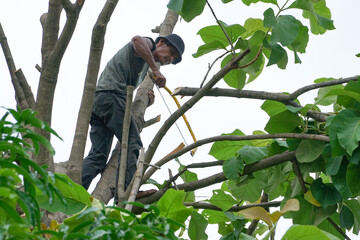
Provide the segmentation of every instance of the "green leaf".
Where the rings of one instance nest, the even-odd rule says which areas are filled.
[[[188,218],[192,211],[192,207],[188,208],[183,205],[183,203],[185,196],[185,192],[183,191],[179,191],[172,189],[170,189],[166,191],[166,192],[160,199],[158,202],[158,207],[160,210],[160,216],[164,216],[166,217],[174,220],[181,223],[184,223],[187,218]],[[180,229],[178,225],[175,226],[171,224],[172,230],[176,231],[174,230]]]
[[[213,196],[208,201],[212,204],[220,208],[224,211],[228,210],[229,209],[234,205],[237,204],[237,201],[231,196],[225,193],[224,191],[220,190],[213,190]]]
[[[277,115],[277,114],[287,110],[287,109],[286,105],[280,102],[271,100],[267,100],[261,105],[261,109],[262,109],[271,117]]]
[[[214,143],[211,148],[209,154],[219,160],[226,160],[230,158],[235,156],[236,154],[243,146],[248,145],[252,145],[251,141],[246,140],[244,141],[219,141]],[[243,132],[238,129],[237,129],[232,132],[233,133],[227,134],[221,134],[224,135],[232,135],[237,136],[235,135],[241,136],[245,135]]]
[[[268,63],[267,66],[270,66],[274,64],[278,64],[279,68],[284,69],[286,68],[287,62],[287,54],[285,49],[278,44],[277,43],[273,44],[268,42],[267,39],[264,39],[264,47],[265,47],[271,50]]]
[[[19,215],[15,209],[4,200],[0,198],[0,208],[2,208],[11,218],[11,219],[17,223],[23,223],[23,220]]]
[[[304,10],[303,13],[303,17],[309,19],[310,21],[311,32],[316,35],[318,34],[322,34],[326,32],[326,30],[331,30],[335,29],[333,22],[330,18],[331,18],[331,14],[330,9],[326,7],[326,3],[325,0],[321,0],[313,4],[313,8],[301,8]]]
[[[265,158],[268,156],[268,151],[266,147],[258,147],[248,146],[244,146],[243,148],[238,151],[238,153],[245,164],[250,164],[254,162],[256,162]]]
[[[293,218],[293,224],[312,225],[314,224],[315,218],[315,210],[314,212],[315,206],[310,203],[304,199],[304,195],[298,195],[294,198],[297,199],[299,201],[300,207],[300,211],[292,212],[285,214],[286,215],[284,216],[289,215]]]
[[[331,234],[320,229],[315,226],[307,225],[292,225],[286,232],[282,238],[282,240],[292,239],[301,240],[340,240],[340,239]]]
[[[270,39],[270,43],[274,44],[279,42],[283,45],[281,46],[287,46],[293,42],[297,38],[300,27],[299,23],[296,19],[296,18],[291,15],[283,15],[276,17],[272,8],[268,8],[264,13],[264,26],[272,29],[272,34]]]
[[[354,234],[358,235],[359,231],[360,215],[360,204],[358,200],[352,199],[350,200],[345,200],[344,202],[349,209],[350,209],[354,216]]]
[[[334,117],[332,119],[330,124],[329,131],[330,140],[332,148],[333,156],[345,154],[341,150],[342,147],[350,156],[352,153],[358,146],[358,142],[360,139],[360,130],[359,126],[360,122],[360,114],[357,112],[349,109],[345,109],[338,114]]]
[[[223,171],[225,176],[230,180],[238,181],[240,179],[240,175],[243,173],[244,165],[244,164],[241,158],[238,158],[234,157],[224,161],[223,166]]]
[[[263,24],[263,20],[261,19],[248,18],[245,22],[244,24],[244,28],[247,30],[245,32],[241,34],[241,38],[246,39],[254,35],[257,31],[261,31],[266,34],[267,28],[265,28]]]
[[[351,193],[347,183],[347,178],[346,180],[348,162],[346,161],[342,161],[340,165],[340,167],[336,175],[332,175],[331,178],[333,183],[335,187],[341,195],[343,199],[348,199],[351,195]]]
[[[360,165],[356,165],[352,163],[350,163],[347,168],[346,179],[347,180],[347,184],[353,196],[358,196],[360,193],[360,183],[359,185],[360,179]]]
[[[339,216],[340,224],[341,227],[345,227],[346,229],[350,230],[354,224],[354,216],[351,210],[345,205],[343,205],[340,212]]]
[[[258,2],[269,3],[271,3],[277,5],[277,0],[242,0],[243,3],[248,6],[252,3],[254,3],[254,4]]]
[[[204,240],[208,239],[208,235],[205,232],[206,229],[208,224],[207,220],[200,214],[195,211],[194,210],[191,214],[191,217],[189,225],[188,233],[191,240]]]
[[[303,163],[307,162],[311,162],[315,160],[320,156],[323,151],[325,143],[321,141],[311,140],[309,140],[303,139],[300,143],[296,151],[296,157],[298,161]]]
[[[206,0],[180,0],[182,1],[174,0],[170,0],[170,1],[167,6],[168,8],[173,10],[177,12],[182,16],[185,21],[189,22],[193,20],[194,18],[202,13],[206,3]],[[180,8],[181,6],[181,10],[180,12]]]
[[[229,221],[228,217],[226,217],[225,213],[221,211],[218,211],[206,209],[202,211],[202,215],[206,218],[207,218],[209,224],[216,224],[222,222],[227,222]]]
[[[92,204],[90,200],[91,196],[82,186],[77,184],[70,179],[67,175],[55,173],[55,175],[59,176],[67,181],[65,182],[58,179],[60,178],[56,178],[55,185],[62,195],[62,200],[57,195],[54,199],[54,203],[52,205],[49,201],[49,197],[38,189],[37,193],[37,199],[41,207],[51,212],[56,212],[61,211],[68,215],[80,212],[83,209],[87,206],[91,206]],[[64,198],[67,203],[65,206],[63,202]]]
[[[333,184],[324,184],[321,179],[322,178],[317,178],[311,185],[311,191],[313,195],[323,207],[327,207],[333,205],[342,200],[342,196],[340,194],[336,189]]]
[[[229,86],[237,89],[241,89],[245,86],[246,78],[246,73],[241,69],[234,69],[229,72],[224,76],[224,80]],[[231,55],[230,53],[229,55],[225,57],[221,63],[221,67],[224,67],[233,57],[232,53]]]
[[[328,175],[334,175],[338,172],[343,158],[342,156],[338,156],[332,157],[330,144],[326,144],[322,153],[322,158],[324,159],[325,163],[325,173]]]
[[[212,41],[210,42],[200,46],[197,51],[197,52],[191,55],[195,58],[197,58],[213,51],[221,49],[226,49],[224,45],[224,44],[219,41]]]
[[[346,108],[356,109],[356,110],[360,109],[360,104],[358,100],[358,95],[360,92],[360,82],[358,81],[352,81],[345,85],[344,89],[348,92],[358,93],[356,95],[352,96],[351,95],[347,96],[345,95],[347,94],[339,94],[337,103],[340,105],[345,107]]]
[[[201,37],[205,44],[206,43],[210,43],[214,41],[221,43],[222,44],[218,46],[223,46],[225,47],[230,45],[230,44],[226,36],[223,31],[220,27],[219,25],[211,25],[213,26],[208,26],[203,28],[199,30],[197,34]],[[223,27],[229,37],[231,42],[233,43],[237,40],[240,35],[246,31],[245,28],[238,24],[231,25],[227,25],[227,24],[221,21],[220,22],[220,23]]]
[[[302,125],[302,119],[295,113],[293,113],[287,110],[287,111],[282,112],[271,117],[265,127],[265,130],[269,133],[278,133],[291,132],[297,127]]]
[[[325,87],[320,89],[319,89],[317,97],[315,99],[315,104],[326,106],[333,104],[337,101],[338,97],[336,94],[330,95],[328,93],[335,89],[341,89],[345,88],[341,85],[336,85],[334,86]]]

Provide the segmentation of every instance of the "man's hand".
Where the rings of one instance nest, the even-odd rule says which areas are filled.
[[[166,86],[166,79],[158,69],[157,71],[153,71],[154,76],[153,77],[152,79],[155,84],[159,87],[162,88]]]
[[[153,104],[155,100],[155,96],[154,91],[150,89],[148,92],[148,97],[149,99],[147,107],[148,105],[148,107],[152,105]]]

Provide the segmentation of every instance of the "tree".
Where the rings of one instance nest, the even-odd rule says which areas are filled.
[[[174,91],[176,95],[193,96],[163,124],[144,155],[144,162],[154,164],[154,155],[163,137],[178,118],[205,96],[220,96],[259,99],[265,100],[261,107],[270,117],[264,132],[256,132],[252,135],[246,135],[238,129],[229,134],[200,140],[160,160],[156,165],[160,166],[203,144],[215,142],[209,153],[219,161],[184,165],[178,160],[180,166],[178,174],[170,175],[170,179],[162,184],[151,182],[159,186],[159,192],[139,200],[143,203],[158,203],[161,214],[181,222],[191,215],[188,231],[192,239],[208,238],[203,231],[209,222],[219,224],[219,232],[225,239],[243,237],[245,232],[252,235],[260,218],[270,228],[269,235],[273,237],[277,220],[282,215],[292,219],[293,223],[312,226],[294,226],[284,235],[290,239],[300,232],[307,231],[313,233],[313,238],[332,233],[343,239],[344,228],[351,229],[358,235],[358,190],[356,186],[358,167],[357,153],[358,145],[358,99],[357,76],[337,80],[326,78],[316,80],[314,85],[307,86],[289,94],[241,90],[246,84],[256,80],[265,66],[275,65],[284,70],[288,61],[288,55],[292,50],[296,64],[300,62],[299,53],[304,53],[309,40],[309,30],[303,18],[286,15],[290,8],[302,12],[305,19],[310,19],[310,31],[315,34],[322,34],[334,28],[329,10],[324,1],[301,1],[297,0],[280,5],[275,1],[260,1],[268,4],[262,19],[250,18],[241,24],[228,25],[217,18],[208,1],[186,2],[182,5],[170,0],[168,7],[180,14],[185,21],[190,21],[200,14],[206,4],[212,10],[217,24],[203,28],[198,32],[204,43],[193,56],[198,57],[220,49],[221,61],[221,69],[200,88],[180,88]],[[51,123],[51,101],[54,91],[62,55],[70,39],[83,4],[81,0],[73,4],[67,1],[50,1],[49,13],[43,17],[44,35],[51,38],[44,38],[43,59],[40,82],[44,82],[47,87],[39,87],[37,101],[46,103],[47,109],[37,102],[40,119]],[[78,129],[76,136],[83,136],[79,147],[75,138],[68,173],[75,182],[82,158],[87,125]],[[100,15],[94,29],[91,53],[101,50],[104,32],[96,37],[98,28],[104,30],[111,16],[110,12]],[[214,190],[207,203],[196,203],[193,191],[222,182],[221,189]],[[93,88],[99,66],[101,52],[96,56],[90,55],[87,81]],[[78,123],[87,122],[93,90],[85,86],[83,100],[85,107],[81,107],[79,115],[86,117]],[[218,173],[199,180],[190,168],[205,168],[216,165],[223,167]],[[57,27],[50,27],[53,18],[57,26],[62,6],[69,17],[61,35],[57,41]],[[316,101],[303,107],[298,99],[303,93],[315,89],[319,89]],[[52,161],[45,151],[36,158],[39,164],[47,163],[52,171]],[[32,106],[30,100],[27,104],[21,104],[24,98],[19,90],[16,94],[19,105],[24,109]],[[157,168],[148,166],[142,182],[148,181]],[[117,1],[107,1],[102,13],[114,10]],[[232,89],[213,88],[222,78]],[[319,109],[323,105],[334,105],[332,113],[324,113]],[[107,203],[110,197],[94,192],[94,196]],[[281,211],[269,213],[269,207],[281,205]],[[10,67],[15,89],[17,81],[14,67]],[[259,1],[243,1],[246,6]],[[246,202],[253,203],[261,199],[262,204],[252,205]],[[178,177],[183,179],[183,184],[176,183]],[[192,209],[205,209],[200,214]],[[246,219],[254,220],[245,227]],[[174,204],[172,210],[168,207],[169,202]],[[49,93],[52,97],[38,97]],[[112,185],[105,180],[107,186]],[[281,202],[273,201],[280,198]]]

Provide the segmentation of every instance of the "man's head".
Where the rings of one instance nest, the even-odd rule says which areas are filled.
[[[185,47],[184,43],[181,37],[176,34],[169,34],[169,35],[156,38],[155,42],[158,50],[159,55],[160,55],[157,60],[163,65],[168,64],[170,63],[175,64],[179,63],[182,59],[182,55],[184,51]],[[162,58],[164,59],[159,59]]]

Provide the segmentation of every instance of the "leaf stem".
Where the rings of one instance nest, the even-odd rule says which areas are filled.
[[[214,11],[208,1],[209,0],[206,0],[206,2],[210,9],[213,15],[216,20],[216,21],[225,35],[231,47],[231,52],[232,50],[233,57],[235,57],[235,50],[233,45],[228,35],[220,22],[216,16]]]

